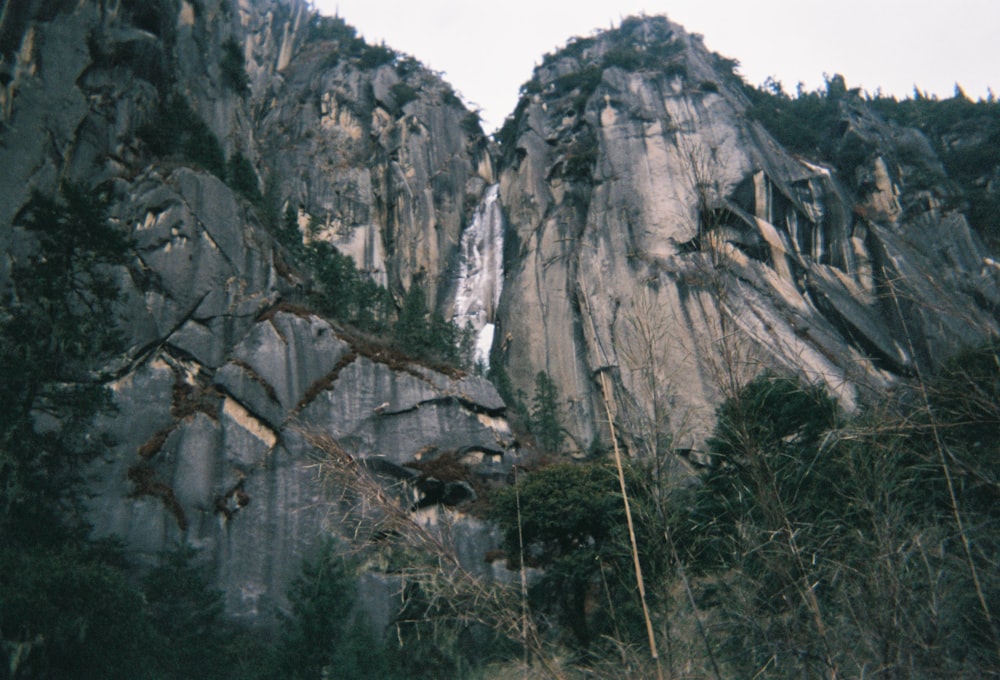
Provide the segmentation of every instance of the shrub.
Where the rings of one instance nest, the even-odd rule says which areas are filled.
[[[594,92],[601,80],[603,72],[600,67],[591,65],[556,78],[553,82],[555,95],[560,96],[571,93],[575,90],[587,97]]]
[[[175,96],[166,101],[156,119],[145,124],[138,129],[137,134],[155,155],[162,156],[177,155],[211,172],[221,179],[226,178],[226,163],[221,144],[215,134],[193,110],[183,97]]]
[[[401,109],[411,102],[415,100],[419,97],[419,91],[413,87],[404,82],[399,82],[390,87],[390,91],[394,98],[398,107]]]
[[[148,678],[165,669],[154,662],[156,670],[148,669],[149,663],[166,645],[146,613],[143,593],[131,583],[124,571],[104,561],[93,551],[70,544],[49,547],[27,546],[18,547],[6,544],[0,550],[0,599],[3,603],[3,618],[0,622],[0,657],[13,677],[43,677],[135,679],[137,669],[147,667]]]
[[[446,86],[441,95],[441,102],[448,106],[454,106],[458,107],[462,106],[462,101],[451,87]]]
[[[252,163],[238,150],[230,158],[227,164],[226,178],[228,185],[252,203],[259,206],[263,203],[263,196],[260,190],[257,175]]]
[[[222,59],[220,65],[223,80],[223,84],[241,96],[249,93],[249,86],[250,80],[245,68],[243,50],[235,38],[230,38],[222,44]]]
[[[481,122],[479,112],[475,111],[471,111],[462,117],[460,125],[463,131],[470,137],[481,137],[483,134],[481,126]]]
[[[570,634],[564,641],[575,647],[586,649],[596,643],[601,635],[628,630],[629,620],[638,625],[642,618],[636,615],[635,582],[631,572],[625,516],[615,470],[605,460],[586,463],[564,463],[520,473],[515,485],[498,490],[491,499],[490,516],[501,528],[506,553],[512,567],[519,567],[522,544],[526,564],[544,569],[544,575],[531,589],[531,602],[536,613],[552,615]],[[641,624],[631,630],[630,641],[641,641]]]
[[[570,180],[580,182],[589,182],[592,178],[595,164],[598,158],[598,152],[597,147],[588,145],[581,148],[574,148],[567,156],[563,170],[563,176]]]
[[[182,135],[182,151],[185,158],[193,163],[202,167],[221,179],[225,179],[226,173],[225,157],[220,143],[214,132],[196,116],[192,121],[193,125]]]
[[[392,63],[396,59],[396,55],[395,51],[389,48],[384,45],[363,45],[359,51],[357,64],[362,68],[369,69],[376,68],[383,65]]]
[[[996,634],[982,601],[1000,590],[1000,571],[996,566],[1000,545],[990,536],[1000,518],[995,442],[979,457],[981,432],[996,431],[1000,379],[995,346],[985,346],[946,364],[939,377],[927,386],[931,408],[871,410],[842,423],[832,399],[819,388],[801,386],[789,378],[763,374],[719,407],[717,425],[709,444],[712,462],[695,494],[690,513],[674,529],[689,568],[700,573],[719,633],[715,650],[734,676],[750,676],[766,670],[778,678],[829,673],[853,677],[868,667],[894,668],[907,677],[975,677],[995,660]],[[962,547],[968,541],[978,547],[974,553]]]
[[[339,16],[329,17],[317,13],[312,15],[307,26],[306,38],[307,42],[324,41],[337,41],[347,44],[356,39],[356,29],[348,24]]]
[[[757,537],[749,537],[744,526],[759,526],[764,531],[783,531],[785,522],[816,521],[837,510],[826,492],[831,473],[826,464],[829,459],[819,454],[820,437],[837,422],[837,404],[819,387],[802,387],[793,379],[764,373],[750,383],[735,397],[726,400],[717,410],[717,423],[708,444],[712,459],[712,466],[699,493],[696,513],[703,526],[712,528],[699,537],[707,551],[702,558],[724,565],[742,564],[747,567],[746,558],[754,554],[752,543]]]

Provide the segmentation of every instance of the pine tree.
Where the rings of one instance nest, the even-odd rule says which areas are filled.
[[[531,417],[531,429],[543,450],[552,453],[557,453],[561,446],[564,434],[560,418],[558,388],[546,372],[542,371],[536,375],[536,385],[532,404]]]
[[[110,396],[93,364],[123,349],[123,339],[116,327],[113,308],[118,291],[107,267],[124,262],[129,242],[107,219],[108,199],[81,186],[66,185],[57,199],[35,193],[16,223],[34,238],[34,251],[12,265],[13,288],[0,320],[0,401],[5,405],[0,414],[0,527],[6,532],[18,532],[33,543],[61,530],[83,464],[101,451],[106,443],[90,435],[88,426],[95,414],[110,407]]]

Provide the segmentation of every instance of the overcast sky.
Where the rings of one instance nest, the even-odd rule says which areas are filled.
[[[520,85],[531,77],[533,67],[543,54],[563,45],[569,37],[616,25],[629,14],[665,14],[691,32],[702,34],[709,49],[740,61],[740,73],[754,85],[773,75],[792,93],[800,81],[810,90],[822,85],[824,73],[843,73],[849,86],[906,97],[915,88],[944,97],[952,96],[956,81],[974,100],[986,96],[991,85],[1000,96],[1000,0],[666,0],[354,0],[315,0],[316,7],[325,14],[338,13],[370,42],[384,41],[391,47],[414,56],[434,70],[440,71],[465,100],[481,109],[487,133],[498,127],[515,106]]]

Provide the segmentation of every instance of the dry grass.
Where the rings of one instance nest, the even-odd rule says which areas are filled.
[[[516,587],[478,577],[463,567],[449,542],[447,526],[434,529],[415,522],[402,497],[383,487],[356,458],[343,449],[333,437],[315,432],[301,431],[305,438],[316,449],[318,470],[329,492],[340,500],[340,508],[346,508],[341,522],[351,528],[354,544],[359,547],[369,545],[374,538],[392,544],[413,557],[395,571],[403,577],[403,617],[396,625],[482,625],[520,645],[534,664],[533,675],[561,679],[568,677],[561,664],[543,639],[534,620],[528,615],[520,590]]]

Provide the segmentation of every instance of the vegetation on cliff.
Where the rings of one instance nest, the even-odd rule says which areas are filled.
[[[808,92],[800,86],[795,93],[788,93],[780,82],[770,79],[758,88],[743,86],[752,103],[749,115],[760,122],[788,149],[803,156],[831,163],[849,182],[858,166],[869,159],[868,155],[882,152],[877,144],[861,136],[851,127],[852,107],[859,107],[875,113],[895,125],[920,131],[929,142],[944,167],[929,167],[920,153],[901,145],[895,162],[906,168],[905,181],[913,188],[930,191],[962,211],[979,234],[995,252],[1000,244],[1000,230],[996,217],[1000,212],[1000,191],[996,190],[1000,165],[1000,103],[992,98],[973,102],[957,85],[953,97],[944,99],[929,96],[916,88],[912,96],[901,100],[878,92],[872,94],[849,88],[843,76],[837,74],[827,78],[825,87]]]
[[[634,458],[627,478],[633,511],[639,519],[639,543],[646,588],[651,597],[661,658],[670,677],[854,677],[874,670],[898,677],[978,677],[998,662],[996,598],[1000,590],[1000,544],[996,543],[1000,471],[996,435],[1000,430],[1000,345],[995,342],[957,355],[912,395],[916,400],[887,402],[847,417],[824,391],[772,373],[762,373],[719,406],[717,423],[695,485],[668,482],[667,505],[651,460]],[[629,560],[622,502],[613,473],[600,458],[584,464],[559,464],[521,471],[517,483],[495,494],[492,514],[504,532],[506,553],[516,568],[523,560],[546,571],[529,593],[533,616],[548,617],[559,642],[576,650],[581,665],[602,672],[628,667],[631,677],[654,677],[654,664],[648,657]]]

